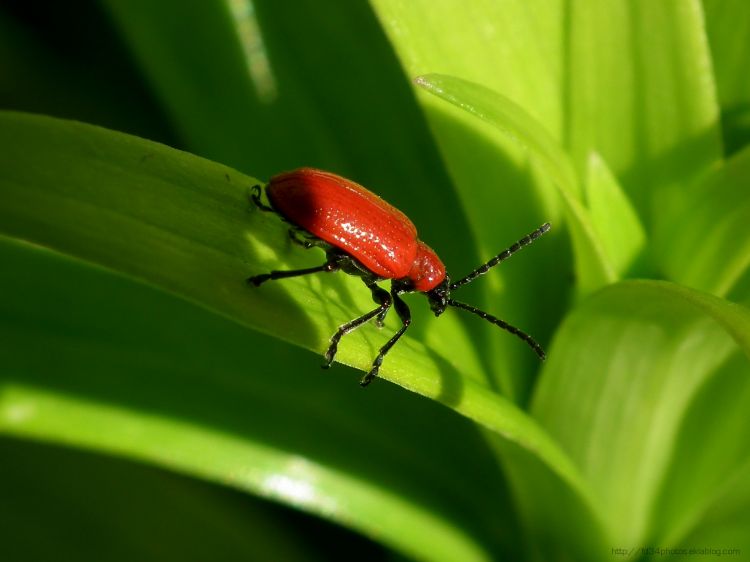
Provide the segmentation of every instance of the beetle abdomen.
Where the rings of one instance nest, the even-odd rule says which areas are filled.
[[[413,224],[403,213],[360,185],[334,174],[309,168],[304,168],[272,177],[267,188],[267,195],[273,207],[287,220],[352,256],[374,274],[383,278],[396,279],[406,277],[413,264],[417,251],[417,231]]]

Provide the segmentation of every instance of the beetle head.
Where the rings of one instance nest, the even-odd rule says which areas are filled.
[[[441,283],[431,290],[425,293],[428,298],[430,308],[436,316],[440,316],[445,310],[448,305],[448,301],[450,296],[450,282],[447,274],[445,278]]]

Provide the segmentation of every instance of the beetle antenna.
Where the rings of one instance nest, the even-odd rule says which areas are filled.
[[[525,247],[529,245],[551,229],[550,223],[545,223],[533,232],[522,238],[508,248],[504,250],[496,256],[460,280],[451,284],[449,289],[454,290],[464,285],[469,283],[478,277],[482,275],[501,262],[507,259],[515,253]]]
[[[473,306],[449,298],[445,304],[468,311],[498,326],[504,330],[516,336],[525,342],[528,346],[532,348],[542,361],[546,360],[546,355],[540,344],[535,341],[531,336],[519,329]]]

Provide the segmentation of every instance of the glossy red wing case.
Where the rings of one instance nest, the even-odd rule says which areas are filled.
[[[403,213],[360,185],[337,175],[310,168],[303,168],[273,177],[267,186],[267,194],[272,206],[287,220],[352,256],[379,277],[393,279],[403,278],[409,274],[417,253],[417,232],[415,226]]]

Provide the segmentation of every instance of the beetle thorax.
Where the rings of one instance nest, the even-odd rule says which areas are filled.
[[[417,251],[411,268],[407,276],[411,282],[414,290],[420,292],[426,292],[430,291],[440,284],[446,277],[445,267],[434,251],[428,246],[421,241],[417,241]]]

